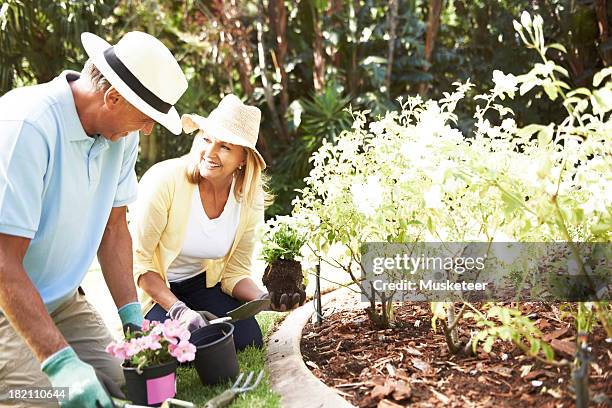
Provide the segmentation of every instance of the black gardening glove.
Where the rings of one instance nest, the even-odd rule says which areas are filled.
[[[269,298],[271,301],[269,310],[273,311],[282,312],[288,311],[304,304],[306,296],[305,291],[301,289],[298,289],[298,292],[290,293],[282,293],[278,296],[275,296],[275,292],[266,293],[259,298]]]

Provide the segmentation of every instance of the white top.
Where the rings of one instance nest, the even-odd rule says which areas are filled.
[[[240,216],[240,204],[234,196],[234,180],[230,189],[229,196],[222,212],[218,218],[210,219],[207,215],[202,204],[198,188],[195,188],[183,245],[180,253],[168,268],[167,275],[169,281],[174,282],[181,281],[192,277],[202,272],[202,259],[220,259],[228,253],[235,238]]]

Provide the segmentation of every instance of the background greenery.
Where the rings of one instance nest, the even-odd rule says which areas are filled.
[[[491,71],[496,68],[508,73],[525,73],[537,58],[522,47],[511,23],[524,10],[543,16],[547,43],[559,42],[567,46],[568,53],[549,56],[569,71],[572,87],[591,84],[593,73],[612,62],[612,41],[608,29],[612,14],[612,3],[605,0],[387,0],[298,0],[231,0],[185,1],[163,0],[63,0],[59,1],[9,0],[0,5],[0,95],[18,86],[48,81],[64,69],[80,70],[86,59],[78,37],[82,31],[92,31],[113,43],[130,30],[146,31],[162,40],[174,54],[188,77],[190,86],[178,105],[179,112],[195,112],[207,116],[225,93],[233,92],[263,110],[259,147],[268,164],[277,203],[268,210],[268,215],[288,213],[295,188],[301,188],[310,166],[308,159],[324,138],[333,141],[352,121],[344,108],[370,109],[375,113],[383,113],[399,96],[419,93],[425,98],[437,98],[450,89],[453,82],[469,78],[476,85],[471,91],[475,95],[491,85]],[[185,135],[176,137],[157,125],[151,137],[143,137],[137,170],[140,175],[155,162],[187,153],[193,138]],[[561,103],[533,103],[544,94],[533,92],[508,103],[516,114],[517,123],[547,123],[559,119],[563,111]],[[460,128],[467,130],[473,126],[470,116],[458,111]],[[465,111],[472,111],[474,106],[464,106]]]

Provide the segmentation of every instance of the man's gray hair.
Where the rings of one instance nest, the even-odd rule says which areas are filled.
[[[91,60],[87,60],[81,73],[83,75],[87,76],[95,90],[104,92],[109,89],[111,85],[101,72],[98,70]]]

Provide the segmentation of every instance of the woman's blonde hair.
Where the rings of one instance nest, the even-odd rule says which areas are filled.
[[[274,197],[269,192],[268,183],[270,178],[263,171],[260,163],[255,154],[251,149],[244,147],[246,154],[246,163],[241,169],[236,171],[235,175],[236,179],[234,191],[235,198],[250,207],[256,208],[262,205],[266,207],[272,204]],[[204,135],[204,131],[200,130],[195,137],[190,152],[183,157],[187,160],[186,173],[187,180],[191,183],[198,185],[202,178],[199,168],[200,158],[200,154],[199,143]]]

